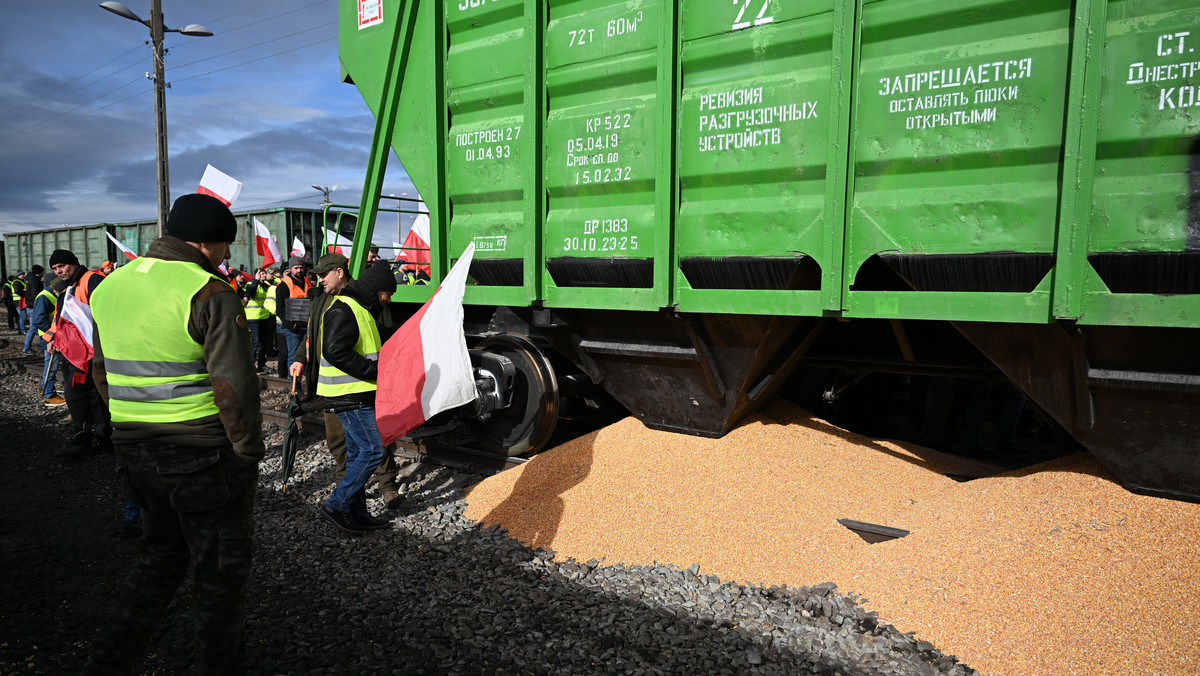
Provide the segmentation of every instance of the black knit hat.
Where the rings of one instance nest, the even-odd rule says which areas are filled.
[[[182,195],[174,203],[166,221],[165,234],[190,242],[208,243],[217,242],[233,242],[237,236],[237,222],[228,207],[219,200],[211,196],[197,193]]]
[[[63,264],[80,265],[78,258],[70,251],[62,249],[57,249],[52,252],[49,258],[48,264],[52,267],[59,264]]]
[[[397,284],[389,265],[386,263],[378,263],[369,267],[362,275],[359,280],[361,287],[371,292],[383,291],[389,293],[394,293],[397,288]]]

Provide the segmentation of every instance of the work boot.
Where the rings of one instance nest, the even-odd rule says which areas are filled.
[[[350,514],[342,512],[338,512],[329,508],[324,504],[319,505],[319,513],[325,518],[331,522],[339,529],[346,533],[353,535],[363,535],[365,528],[352,518]]]
[[[357,514],[351,514],[351,521],[358,527],[364,530],[384,530],[391,529],[392,523],[389,519],[373,517],[368,513],[364,512]]]
[[[55,394],[54,396],[44,399],[45,405],[49,407],[56,407],[64,405],[66,402],[64,398]]]

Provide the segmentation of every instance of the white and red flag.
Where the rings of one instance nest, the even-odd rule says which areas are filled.
[[[276,263],[281,262],[281,256],[279,248],[274,237],[265,225],[262,224],[257,218],[253,218],[255,230],[256,249],[258,255],[263,256],[263,262],[261,267],[265,268]]]
[[[294,237],[292,247],[290,253],[291,256],[303,258],[306,254],[306,250],[303,244],[298,237]]]
[[[351,240],[335,232],[326,229],[326,253],[338,253],[344,255],[349,258],[351,254],[352,244]]]
[[[437,413],[471,402],[477,397],[474,378],[463,330],[463,300],[467,276],[474,251],[473,242],[467,248],[430,299],[383,345],[380,354],[376,399],[376,417],[379,430],[385,445],[406,434]]]
[[[138,257],[134,252],[110,234],[107,232],[105,233],[108,237],[119,249],[125,256],[132,260]]]
[[[64,296],[58,313],[54,338],[54,348],[69,362],[82,372],[86,372],[90,361],[93,357],[93,325],[90,307],[75,297],[73,287]]]
[[[431,274],[429,263],[431,262],[430,241],[430,222],[429,215],[421,212],[416,218],[403,244],[400,255],[407,260],[410,265],[422,270],[427,274]]]
[[[242,188],[242,183],[218,170],[211,165],[207,166],[196,192],[214,197],[221,201],[227,206],[231,206],[239,196]]]

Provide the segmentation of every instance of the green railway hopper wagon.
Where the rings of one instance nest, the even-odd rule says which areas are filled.
[[[718,437],[780,388],[834,397],[868,373],[1008,380],[1135,491],[1200,501],[1200,5],[1180,0],[725,0],[341,0],[340,51],[344,79],[356,85],[378,121],[358,222],[374,222],[387,154],[394,150],[429,206],[433,282],[473,243],[466,328],[480,372],[495,386],[489,413],[476,412],[475,431],[487,447],[516,454],[546,443],[562,402],[576,392],[599,387],[650,427]],[[395,300],[422,303],[431,288],[405,287]],[[370,227],[356,231],[355,265],[361,266]]]

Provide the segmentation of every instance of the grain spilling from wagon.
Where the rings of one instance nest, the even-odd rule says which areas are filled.
[[[558,559],[602,560],[603,565],[692,564],[723,579],[762,584],[812,585],[831,581],[866,598],[866,605],[903,631],[912,631],[984,672],[996,674],[1084,674],[1128,672],[1136,664],[1145,673],[1187,673],[1186,665],[1200,663],[1200,644],[1189,629],[1200,622],[1200,592],[1194,582],[1200,569],[1200,506],[1134,495],[1121,488],[1089,455],[1075,456],[1015,472],[905,443],[871,439],[848,433],[778,399],[722,439],[706,439],[650,430],[632,417],[540,454],[520,468],[487,479],[469,493],[467,516],[488,525],[498,525],[526,544],[553,549]],[[838,523],[839,517],[908,530],[911,536],[871,545]],[[985,477],[963,484],[947,475]]]

